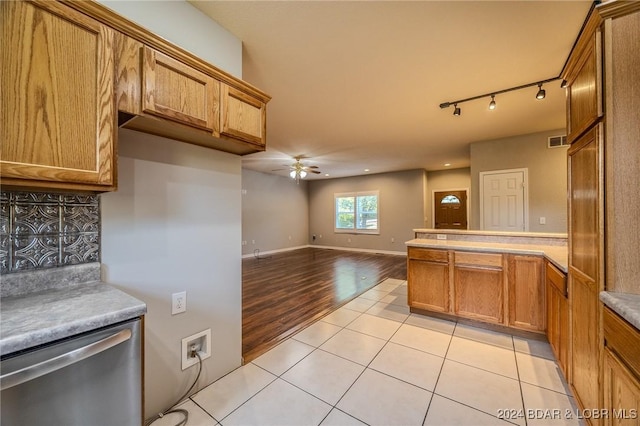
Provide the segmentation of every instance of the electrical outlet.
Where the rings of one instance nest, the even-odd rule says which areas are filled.
[[[182,339],[181,346],[182,371],[198,363],[198,358],[190,356],[192,346],[194,346],[198,354],[202,360],[209,358],[211,355],[211,329],[207,329],[203,331]]]
[[[178,314],[186,311],[186,306],[187,302],[186,295],[186,291],[181,292],[172,294],[172,315]]]
[[[437,241],[438,240],[445,240],[447,239],[447,235],[445,234],[436,234]]]
[[[289,240],[292,240],[292,236],[290,234],[288,237]]]
[[[544,225],[546,224],[546,217],[540,217],[539,220],[539,224]]]
[[[252,240],[252,244],[255,244],[255,240]]]
[[[391,243],[395,243],[395,238],[393,237],[391,237]]]
[[[242,241],[242,246],[246,246],[247,245],[247,241],[245,240]]]

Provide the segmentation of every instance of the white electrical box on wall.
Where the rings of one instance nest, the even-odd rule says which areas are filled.
[[[209,358],[211,355],[211,329],[207,329],[203,331],[182,339],[181,349],[182,371],[198,363],[198,358],[194,356],[190,356],[192,346],[194,345],[198,354],[202,360]]]

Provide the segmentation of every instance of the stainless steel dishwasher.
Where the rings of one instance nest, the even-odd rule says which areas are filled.
[[[68,426],[72,425],[85,426],[102,425],[109,426],[140,425],[142,421],[142,392],[140,319],[123,323],[75,336],[43,346],[3,357],[0,363],[0,416],[2,426],[61,425]]]

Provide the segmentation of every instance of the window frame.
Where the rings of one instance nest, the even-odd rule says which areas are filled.
[[[371,191],[360,191],[356,192],[334,193],[334,233],[359,234],[380,235],[380,197],[378,189]],[[358,219],[361,214],[358,209],[358,197],[375,196],[376,198],[376,229],[358,229],[357,226]],[[338,202],[339,198],[354,198],[354,221],[353,228],[337,228]]]

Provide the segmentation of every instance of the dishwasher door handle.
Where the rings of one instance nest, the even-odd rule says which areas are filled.
[[[132,335],[131,329],[123,329],[115,334],[90,344],[49,359],[0,376],[0,390],[4,390],[21,384],[37,378],[98,354],[130,339]]]

